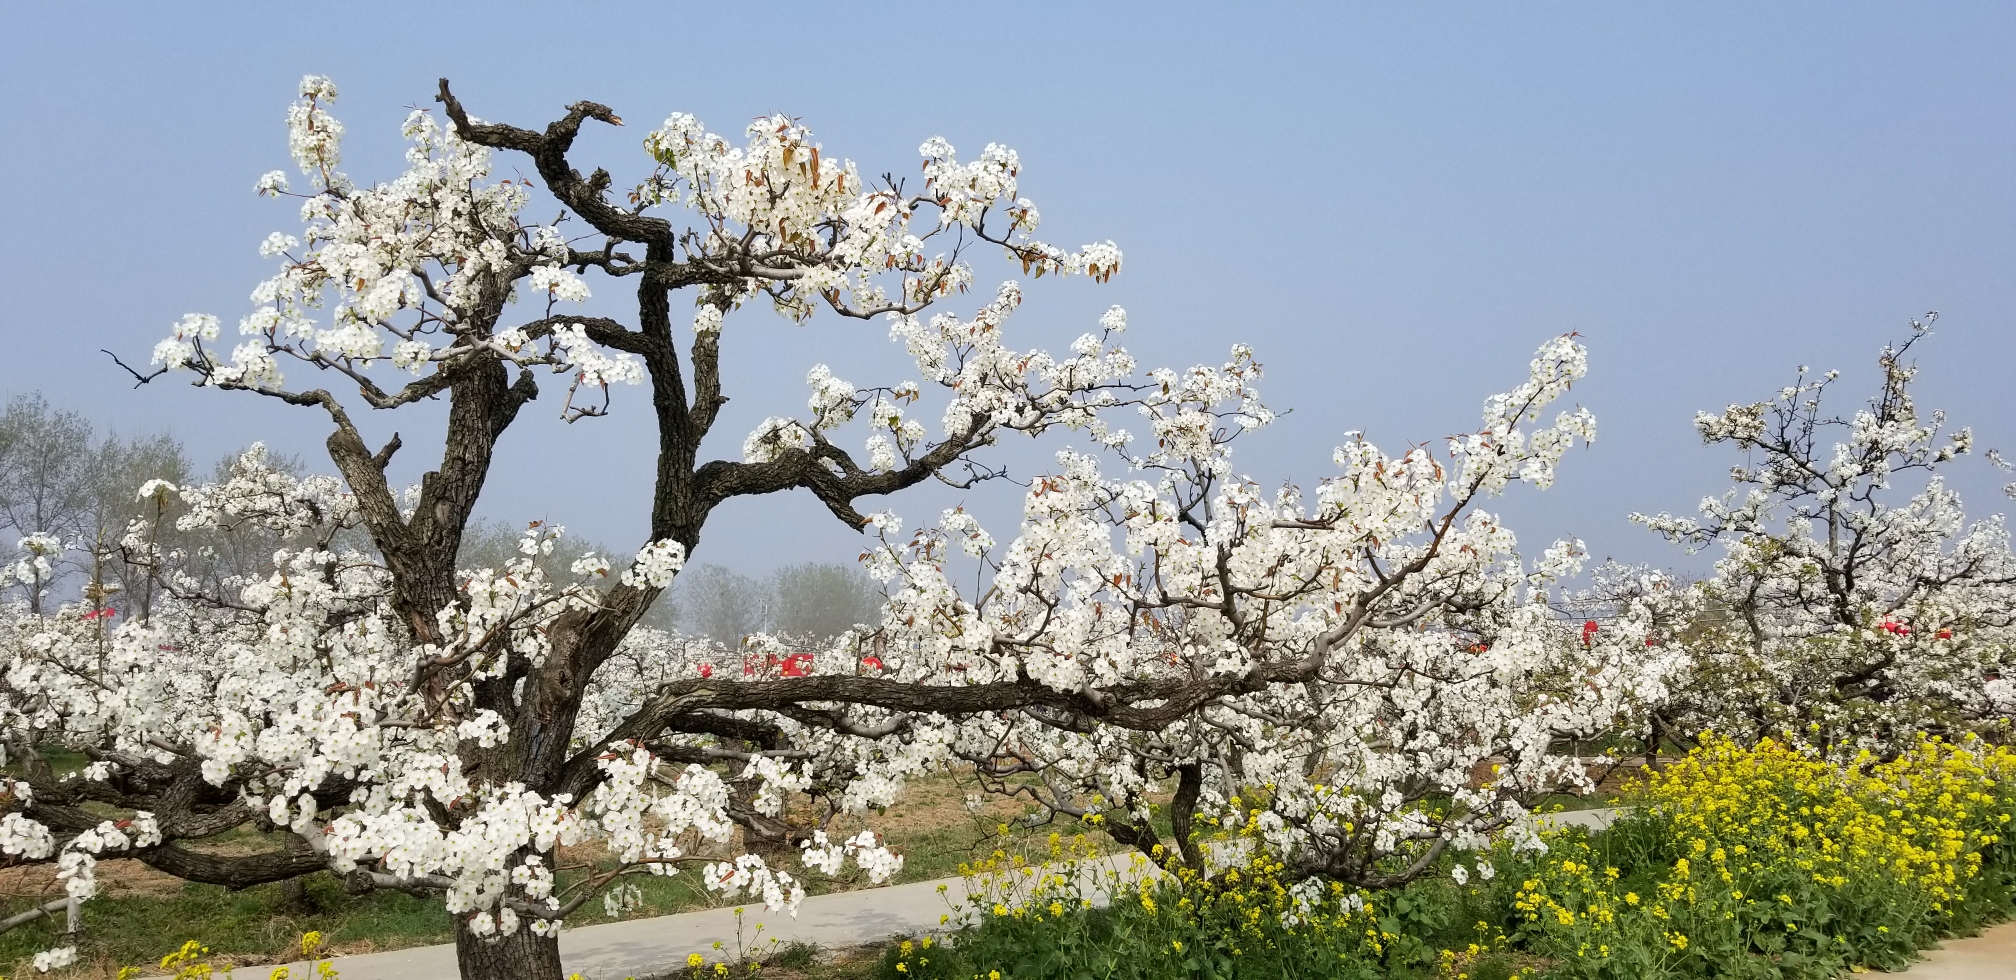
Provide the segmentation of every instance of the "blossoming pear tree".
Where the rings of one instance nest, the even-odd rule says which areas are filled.
[[[1918,371],[1907,355],[1931,330],[1930,316],[1912,323],[1911,337],[1879,353],[1883,382],[1869,404],[1848,417],[1829,413],[1822,403],[1838,372],[1810,375],[1805,369],[1772,400],[1697,415],[1696,426],[1708,444],[1727,444],[1747,454],[1727,494],[1702,501],[1699,518],[1663,515],[1634,518],[1669,538],[1697,548],[1719,541],[1725,550],[1712,578],[1667,602],[1693,605],[1692,679],[1665,710],[1680,732],[1714,729],[1739,739],[1788,736],[1831,752],[1892,751],[1908,747],[1919,732],[2010,734],[2012,669],[2016,664],[2016,566],[2000,516],[1969,522],[1940,469],[1973,448],[1969,429],[1946,433],[1943,412],[1921,417],[1910,389]]]
[[[1243,346],[1222,367],[1142,371],[1117,343],[1127,319],[1116,307],[1063,355],[1009,347],[1006,332],[1023,290],[1003,282],[971,318],[929,309],[974,285],[969,251],[999,250],[1026,275],[1114,275],[1122,257],[1110,242],[1069,252],[1036,239],[1037,209],[1017,194],[1019,160],[997,145],[964,164],[941,139],[923,144],[923,186],[867,182],[787,117],[760,119],[737,146],[677,114],[644,138],[649,171],[619,200],[604,169],[583,177],[569,156],[582,124],[621,125],[609,108],[583,101],[541,131],[475,120],[442,82],[443,120],[413,112],[406,173],[366,188],[339,171],[333,84],[311,76],[289,115],[290,146],[307,186],[270,173],[258,189],[300,198],[305,233],[267,239],[280,270],[262,285],[228,355],[216,317],[186,316],[155,351],[156,372],[189,371],[198,385],[322,413],[336,477],[296,478],[249,454],[221,484],[141,487],[142,498],[176,499],[181,530],[249,524],[287,541],[268,574],[212,590],[185,575],[146,520],[125,535],[132,561],[157,568],[174,602],[116,629],[77,610],[11,624],[4,724],[62,733],[94,758],[81,777],[10,782],[0,846],[11,860],[62,860],[73,889],[88,895],[95,858],[126,853],[189,878],[244,885],[332,868],[353,885],[442,895],[465,977],[558,978],[562,920],[598,897],[613,911],[635,897],[626,876],[693,868],[707,887],[790,908],[804,892],[798,876],[752,846],[780,843],[821,874],[853,862],[881,881],[902,862],[871,832],[836,841],[829,819],[896,803],[909,779],[956,765],[1054,815],[1083,816],[1167,863],[1205,866],[1194,818],[1246,827],[1309,876],[1374,887],[1412,879],[1519,819],[1533,795],[1586,780],[1575,747],[1660,695],[1675,662],[1645,653],[1642,623],[1579,638],[1548,612],[1548,590],[1581,561],[1576,542],[1523,565],[1511,532],[1477,505],[1515,482],[1547,487],[1565,450],[1595,433],[1586,410],[1542,414],[1585,372],[1585,352],[1571,337],[1544,344],[1523,384],[1486,401],[1479,430],[1391,457],[1353,434],[1315,490],[1265,490],[1232,471],[1231,442],[1273,418],[1254,390],[1260,366]],[[864,561],[891,593],[881,619],[812,649],[758,636],[739,664],[708,645],[637,625],[697,547],[709,513],[726,499],[801,489],[871,538]],[[610,412],[612,386],[647,387],[659,444],[647,539],[630,558],[581,555],[562,582],[541,570],[561,531],[534,525],[504,568],[457,569],[456,556],[501,439],[539,393],[539,373],[561,377],[560,414],[580,420]],[[721,408],[725,314],[766,298],[783,316],[879,319],[912,357],[917,377],[863,388],[813,366],[805,411],[766,418],[730,460],[702,455]],[[907,535],[897,514],[858,507],[933,478],[970,487],[991,473],[973,455],[1006,435],[1062,428],[1085,440],[1030,486],[1019,536],[1002,547],[963,510]],[[386,469],[403,440],[368,446],[351,411],[388,411],[445,398],[438,458],[416,487],[393,487]],[[494,151],[523,154],[565,215],[545,225],[521,217],[536,188],[490,175]],[[273,829],[285,846],[242,858],[199,852],[182,842],[246,823]],[[561,877],[555,848],[594,837],[618,858],[611,872]],[[568,314],[592,285],[636,290],[634,320]],[[983,562],[988,585],[975,596],[952,587],[953,561]],[[1175,838],[1158,838],[1150,800],[1173,783]],[[942,404],[935,429],[911,415],[928,390]],[[134,813],[128,823],[95,819],[93,805]],[[690,325],[671,308],[679,292],[693,298]]]
[[[1524,807],[1548,792],[1592,786],[1577,749],[1658,700],[1681,663],[1675,651],[1646,649],[1647,619],[1627,614],[1600,638],[1566,626],[1548,605],[1554,583],[1580,568],[1581,543],[1559,542],[1530,568],[1519,560],[1511,531],[1475,505],[1517,481],[1547,487],[1564,450],[1594,432],[1586,410],[1542,414],[1584,371],[1584,351],[1570,337],[1543,345],[1524,384],[1487,400],[1476,432],[1391,457],[1354,432],[1334,456],[1338,473],[1307,492],[1291,486],[1270,492],[1231,470],[1231,441],[1269,421],[1250,385],[1259,371],[1245,355],[1219,370],[1162,375],[1172,399],[1145,407],[1156,449],[1122,456],[1130,479],[1103,476],[1095,455],[1066,451],[1028,494],[1020,536],[1004,549],[960,511],[906,541],[885,525],[870,569],[894,585],[877,658],[897,676],[1072,694],[939,721],[884,712],[853,723],[888,730],[937,723],[951,756],[972,765],[990,790],[1037,804],[1039,816],[1082,816],[1172,869],[1213,872],[1203,822],[1270,849],[1301,877],[1375,889],[1428,874],[1447,853],[1475,850],[1501,829],[1526,829]],[[946,557],[959,548],[988,563],[990,587],[978,597],[962,596],[945,575]],[[1157,832],[1155,795],[1173,785],[1169,837]]]

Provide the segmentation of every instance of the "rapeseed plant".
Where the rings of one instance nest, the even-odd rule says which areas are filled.
[[[1748,747],[1711,735],[1689,756],[1627,789],[1631,811],[1601,834],[1573,828],[1545,832],[1539,848],[1502,843],[1492,857],[1496,878],[1459,874],[1375,893],[1298,875],[1256,839],[1259,820],[1210,821],[1196,842],[1211,859],[1204,873],[1160,850],[1109,859],[1088,837],[1053,835],[1048,861],[998,852],[965,866],[967,892],[944,923],[960,928],[950,946],[912,943],[890,949],[884,975],[913,980],[1027,980],[1079,976],[1147,980],[1181,977],[1432,977],[1444,980],[1500,980],[1520,976],[1629,980],[1694,977],[1831,978],[1853,967],[1898,968],[1929,943],[2009,913],[2016,890],[2016,860],[2003,843],[2016,810],[2016,751],[1970,738],[1955,743],[1925,735],[1896,757],[1835,760],[1773,740]]]
[[[1647,977],[1740,974],[1745,960],[1769,965],[1768,977],[1831,977],[1850,967],[1898,968],[1937,938],[1970,928],[2007,908],[2013,869],[2001,842],[2016,808],[2016,752],[1971,738],[1955,744],[1924,735],[1907,751],[1887,761],[1866,753],[1849,764],[1832,764],[1810,752],[1768,739],[1749,749],[1712,735],[1695,752],[1631,790],[1637,811],[1597,838],[1575,830],[1558,834],[1513,894],[1517,940],[1561,961],[1555,972],[1572,977]]]

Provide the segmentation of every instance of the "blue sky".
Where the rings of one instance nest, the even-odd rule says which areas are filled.
[[[637,142],[654,121],[682,110],[731,135],[756,114],[790,112],[869,173],[913,171],[917,143],[942,134],[970,156],[991,140],[1017,148],[1048,237],[1070,245],[1110,237],[1126,249],[1127,269],[1110,284],[1035,282],[1014,322],[1022,343],[1062,347],[1116,302],[1130,310],[1129,344],[1147,364],[1216,363],[1235,340],[1259,350],[1269,402],[1294,413],[1240,451],[1240,469],[1267,483],[1321,479],[1340,432],[1361,428],[1390,449],[1469,427],[1485,394],[1516,384],[1533,349],[1549,335],[1578,330],[1592,347],[1592,375],[1575,393],[1601,420],[1599,443],[1570,457],[1553,491],[1515,491],[1501,506],[1529,549],[1572,533],[1601,555],[1685,565],[1684,557],[1624,521],[1631,510],[1685,509],[1722,486],[1733,457],[1697,445],[1693,411],[1769,396],[1800,363],[1844,369],[1846,395],[1869,389],[1874,351],[1918,313],[1940,310],[1939,334],[1923,348],[1923,403],[1975,428],[1982,444],[2016,449],[2016,6],[2001,4],[924,5],[818,4],[15,4],[0,52],[0,185],[7,188],[0,256],[3,391],[35,390],[123,431],[170,431],[207,459],[259,438],[318,462],[326,425],[311,414],[255,399],[157,384],[135,392],[98,349],[139,358],[181,313],[209,311],[234,324],[267,266],[254,249],[269,230],[296,230],[291,207],[250,193],[258,174],[287,165],[282,114],[302,73],[330,74],[342,89],[346,169],[363,182],[398,173],[398,121],[447,75],[476,115],[538,127],[578,98],[608,103],[633,124],[584,137],[575,159],[633,180],[645,162]],[[548,397],[510,439],[485,510],[497,518],[555,520],[625,551],[644,533],[651,440],[637,393],[620,393],[614,417],[565,427]],[[821,361],[858,384],[907,376],[879,327],[822,317],[803,327],[749,312],[731,320],[727,368],[734,398],[712,450],[730,456],[757,419],[802,407],[804,371]],[[699,557],[756,572],[789,561],[851,559],[859,540],[804,497],[740,501],[718,512]],[[913,523],[963,499],[1005,537],[1018,503],[1012,487],[958,494],[934,490],[895,503]],[[2003,509],[1997,477],[1978,461],[1955,472],[1975,514]],[[370,420],[381,434],[400,429],[415,476],[432,419]],[[1005,453],[1024,475],[1060,442]],[[983,282],[1010,273],[983,260]]]

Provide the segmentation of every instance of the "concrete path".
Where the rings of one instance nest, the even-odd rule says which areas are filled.
[[[747,905],[739,919],[732,907],[571,928],[562,933],[561,948],[565,969],[587,980],[616,980],[665,973],[683,966],[687,955],[698,952],[710,960],[733,959],[741,950],[759,955],[793,943],[845,947],[938,930],[954,904],[967,901],[965,881],[956,878],[820,895],[804,900],[796,917]],[[1953,940],[1927,954],[1927,960],[1896,976],[1913,980],[2016,980],[2016,924],[2004,924],[1974,938]],[[457,980],[453,946],[431,946],[338,958],[334,963],[342,980]],[[1129,855],[1096,864],[1079,882],[1081,895],[1103,903],[1112,876],[1129,881],[1137,872]],[[1549,814],[1540,818],[1542,823],[1603,829],[1616,819],[1618,810],[1605,808]],[[265,977],[272,967],[251,967],[240,971],[245,977]],[[295,978],[313,977],[303,964],[293,964],[289,975]]]
[[[809,897],[802,903],[795,919],[788,914],[767,912],[761,905],[745,906],[739,922],[734,909],[725,908],[569,928],[560,934],[564,968],[589,980],[614,980],[665,973],[684,965],[687,955],[698,952],[711,960],[735,958],[739,925],[742,944],[758,954],[768,951],[773,940],[781,945],[798,942],[847,947],[898,933],[914,933],[935,928],[951,908],[934,881]],[[334,963],[342,980],[455,980],[457,971],[453,945],[440,945],[337,958]],[[297,964],[289,976],[312,977]],[[252,976],[268,969],[261,967],[240,971]]]
[[[1986,930],[1979,936],[1946,941],[1941,947],[1926,951],[1924,960],[1899,973],[1886,975],[1914,980],[2011,980],[2016,977],[2016,923],[2005,923]]]
[[[831,947],[855,946],[899,935],[915,935],[938,929],[954,903],[966,900],[965,881],[956,878],[811,896],[801,903],[797,916],[766,911],[760,904],[745,906],[739,920],[733,907],[569,928],[560,935],[564,968],[589,980],[616,980],[665,973],[684,966],[687,955],[698,952],[710,960],[736,958],[739,948],[760,956],[795,942]],[[457,973],[453,946],[443,945],[343,957],[333,962],[342,980],[455,980]],[[1130,876],[1130,858],[1101,861],[1080,883],[1081,894],[1100,900],[1105,890],[1095,878],[1107,874]],[[272,967],[249,967],[239,971],[247,977],[265,977]],[[303,964],[290,964],[291,978],[313,977]]]
[[[1536,820],[1543,830],[1552,827],[1579,826],[1594,831],[1606,830],[1615,821],[1622,812],[1621,808],[1604,807],[1580,810],[1564,811],[1538,816]]]

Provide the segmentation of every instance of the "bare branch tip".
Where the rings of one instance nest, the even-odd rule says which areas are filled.
[[[112,359],[117,366],[124,370],[135,379],[135,389],[139,388],[166,373],[168,368],[164,366],[144,375],[125,363],[114,353],[108,350],[102,349],[100,350]]]

